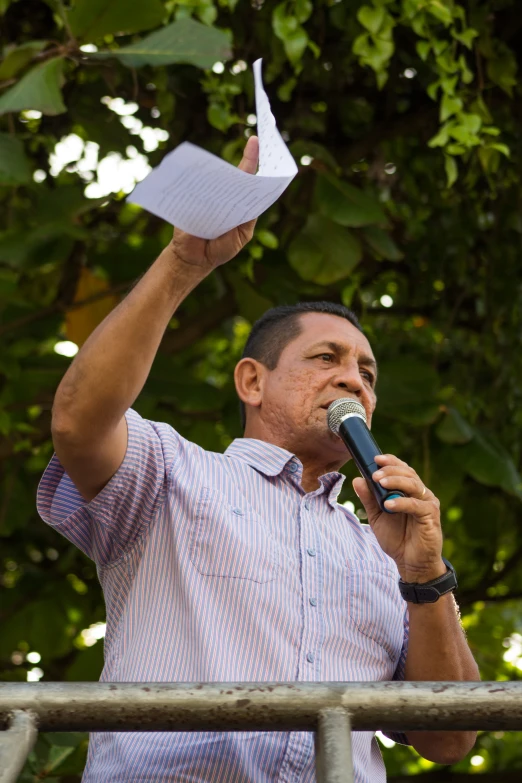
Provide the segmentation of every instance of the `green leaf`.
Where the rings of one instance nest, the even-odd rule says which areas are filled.
[[[311,4],[306,0],[300,0],[300,6],[297,13],[289,13],[286,2],[280,3],[274,10],[272,17],[272,23],[273,29],[276,35],[283,43],[286,55],[295,68],[300,62],[309,42],[309,37],[305,29],[301,26],[300,21],[306,21],[311,12]]]
[[[495,136],[499,136],[501,132],[499,128],[494,126],[483,126],[482,129],[482,133],[489,135]]]
[[[72,752],[57,765],[52,768],[53,775],[57,776],[60,780],[66,776],[81,775],[85,766],[88,747],[88,739],[82,735],[70,733],[71,740],[75,741],[75,747],[71,747]],[[56,741],[56,736],[53,732],[52,739],[54,744]]]
[[[473,428],[465,420],[455,408],[447,407],[445,416],[437,426],[436,431],[437,437],[445,443],[452,444],[463,444],[468,442],[473,438],[474,434]]]
[[[0,81],[11,79],[31,61],[35,54],[39,53],[47,45],[48,41],[30,41],[8,51],[5,56],[0,66]]]
[[[449,155],[445,155],[445,170],[447,178],[447,183],[448,187],[452,187],[457,179],[458,175],[458,167],[456,162],[454,158]]]
[[[386,11],[384,7],[375,7],[364,5],[359,10],[357,13],[357,19],[364,28],[374,34],[378,32],[382,25],[386,15]]]
[[[361,246],[357,238],[350,232],[325,217],[312,213],[308,218],[306,224],[289,246],[288,255],[289,263],[298,274],[305,280],[324,285],[329,285],[347,277],[359,262],[362,256]]]
[[[448,96],[447,94],[443,94],[440,107],[440,121],[445,122],[449,117],[462,109],[463,103],[461,99],[456,97]]]
[[[428,95],[431,99],[435,101],[437,98],[437,93],[441,86],[441,82],[442,81],[438,80],[436,81],[431,83],[428,86],[426,91]]]
[[[33,68],[15,85],[11,89],[4,93],[0,99],[0,114],[11,112],[18,112],[31,109],[39,111],[47,115],[55,115],[65,112],[66,108],[62,99],[61,88],[63,81],[63,58],[58,57],[49,60]]]
[[[288,13],[286,2],[282,2],[274,9],[272,17],[272,26],[276,36],[283,41],[288,37],[295,33],[299,26],[299,22],[296,16],[292,13]]]
[[[479,35],[478,31],[472,28],[469,28],[461,33],[453,32],[453,37],[463,44],[469,49],[471,49],[473,45],[473,40]]]
[[[227,35],[218,29],[207,26],[188,18],[175,22],[153,33],[140,41],[123,48],[89,54],[89,57],[115,57],[128,67],[156,66],[177,63],[187,63],[203,68],[210,68],[215,62],[227,59],[232,55]]]
[[[315,192],[315,199],[319,209],[322,214],[340,225],[348,227],[358,227],[378,223],[386,223],[386,217],[377,199],[367,194],[345,181],[342,181],[330,173],[324,173],[318,176]]]
[[[68,681],[95,681],[99,679],[104,663],[104,642],[100,640],[93,645],[84,650],[79,651],[73,662],[66,671],[65,679]]]
[[[438,446],[434,444],[430,452],[431,473],[430,478],[430,488],[441,503],[441,508],[445,510],[448,508],[461,488],[465,475],[459,457],[459,449],[448,445]]]
[[[389,234],[384,230],[378,226],[369,226],[362,229],[362,233],[366,241],[379,258],[380,257],[392,261],[398,261],[403,258],[403,254],[399,249]]]
[[[430,0],[427,6],[426,10],[430,13],[436,18],[447,26],[452,22],[453,17],[450,9],[440,0]]]
[[[273,302],[261,294],[243,277],[229,266],[226,271],[226,278],[231,282],[239,309],[240,314],[247,320],[252,323],[262,316],[267,310],[273,306]]]
[[[160,0],[146,0],[146,2],[129,2],[129,0],[76,0],[75,4],[68,14],[68,20],[74,36],[85,41],[94,41],[111,34],[127,34],[149,29],[160,25],[165,14],[165,10]]]
[[[483,170],[487,173],[494,173],[498,170],[500,162],[500,156],[498,152],[489,147],[482,147],[477,150],[477,153]]]
[[[437,373],[429,363],[406,357],[397,359],[381,362],[377,387],[379,401],[378,406],[380,414],[392,417],[405,422],[417,424],[427,424],[433,422],[440,414],[440,407],[437,401],[437,392],[439,385],[439,379]]]
[[[428,146],[432,148],[438,147],[442,147],[446,145],[449,139],[449,132],[454,123],[447,123],[439,129],[437,134],[428,141]]]
[[[367,33],[363,33],[356,38],[352,46],[352,50],[354,54],[358,56],[363,57],[367,54],[371,46],[370,42],[370,38]]]
[[[256,229],[256,237],[259,242],[266,247],[270,249],[277,249],[279,245],[278,237],[272,232],[266,229]]]
[[[226,106],[221,103],[210,103],[207,110],[207,117],[210,124],[215,128],[223,132],[225,132],[232,125],[236,122],[236,117],[232,115]]]
[[[31,180],[31,170],[29,162],[25,155],[24,148],[22,142],[17,138],[8,134],[0,133],[0,184],[7,185],[14,185],[25,184]]]
[[[506,47],[500,56],[487,60],[487,73],[492,82],[499,86],[505,92],[510,96],[512,95],[512,89],[517,83],[517,62],[512,52]]]
[[[309,0],[295,0],[294,7],[294,12],[298,21],[302,24],[306,22],[310,17],[313,11],[313,3]]]
[[[419,56],[421,60],[426,61],[428,57],[429,53],[431,49],[431,45],[429,41],[419,41],[416,45],[416,49]]]
[[[509,158],[510,156],[510,150],[508,146],[504,144],[500,143],[493,143],[489,145],[492,149],[496,150],[504,155]]]
[[[482,121],[481,117],[477,114],[463,112],[459,114],[458,121],[460,126],[465,128],[470,134],[477,134],[480,129],[482,125]]]
[[[283,42],[285,51],[289,61],[294,67],[300,62],[309,42],[309,38],[307,32],[303,27],[299,27],[294,33],[286,37]]]
[[[52,746],[50,750],[48,762],[45,767],[45,772],[47,776],[63,763],[74,751],[74,747]]]
[[[488,433],[480,432],[476,430],[473,440],[461,448],[460,452],[462,464],[469,475],[479,482],[487,486],[498,486],[510,494],[516,495],[522,499],[522,480],[511,457],[498,440]]]

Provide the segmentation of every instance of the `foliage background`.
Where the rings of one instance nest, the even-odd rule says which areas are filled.
[[[168,150],[187,139],[235,163],[255,122],[250,64],[259,55],[265,57],[265,81],[275,114],[301,170],[279,202],[261,217],[255,239],[239,258],[204,282],[186,301],[170,325],[137,409],[148,418],[166,421],[208,449],[222,450],[240,431],[231,375],[252,321],[272,304],[323,298],[343,302],[359,312],[382,368],[374,431],[380,446],[411,462],[442,500],[446,555],[454,562],[460,577],[459,601],[470,642],[485,679],[520,679],[522,667],[521,397],[522,393],[521,150],[521,97],[517,74],[522,38],[522,17],[517,0],[369,0],[365,3],[345,0],[146,0],[0,0],[0,32],[4,54],[0,67],[0,575],[2,580],[0,666],[2,680],[96,680],[102,665],[102,641],[96,641],[105,611],[93,564],[40,521],[34,508],[37,482],[51,454],[50,413],[54,391],[70,360],[54,351],[57,341],[70,340],[79,345],[147,268],[170,237],[171,228],[123,200],[133,181],[125,166],[156,166]],[[481,734],[473,756],[451,770],[438,768],[403,747],[384,750],[391,781],[415,775],[430,781],[467,780],[472,774],[499,783],[521,779],[520,736],[500,732]],[[76,781],[85,756],[85,736],[41,735],[22,780]],[[103,187],[103,167],[125,170],[127,185]],[[356,501],[348,481],[342,501]],[[57,163],[56,144],[69,137]]]

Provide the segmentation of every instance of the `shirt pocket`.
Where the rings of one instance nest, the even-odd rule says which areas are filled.
[[[398,574],[392,567],[377,561],[347,559],[347,573],[348,615],[351,623],[365,636],[384,649],[394,664],[399,660],[404,638],[404,603],[398,587]]]
[[[231,500],[215,489],[204,486],[197,501],[196,512],[191,532],[190,553],[191,562],[202,575],[243,579],[259,583],[264,583],[274,580],[280,567],[276,545],[260,517],[241,495]]]

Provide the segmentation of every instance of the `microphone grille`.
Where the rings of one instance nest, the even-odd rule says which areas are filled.
[[[340,425],[343,419],[349,414],[354,414],[360,416],[366,424],[366,412],[363,405],[359,402],[355,400],[346,398],[342,398],[332,402],[328,408],[327,415],[328,427],[336,434],[338,434]]]

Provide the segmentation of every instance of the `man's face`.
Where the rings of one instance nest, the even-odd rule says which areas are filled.
[[[375,385],[377,372],[376,363],[368,340],[356,327],[342,317],[319,313],[308,313],[299,316],[301,333],[285,347],[275,370],[264,372],[259,413],[269,431],[277,435],[277,442],[295,453],[312,451],[332,460],[347,459],[347,451],[342,441],[329,430],[327,423],[327,408],[332,401],[342,397],[356,399],[364,406],[369,426],[376,402]]]

